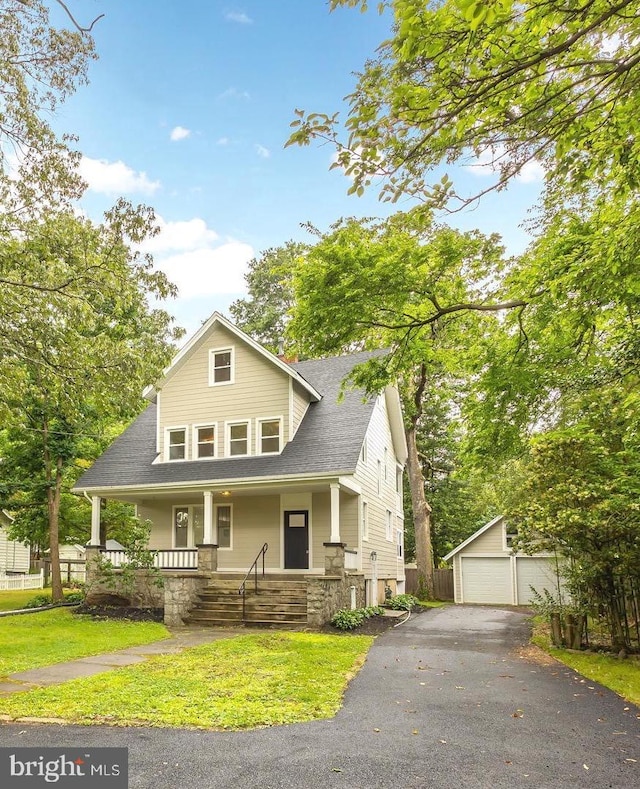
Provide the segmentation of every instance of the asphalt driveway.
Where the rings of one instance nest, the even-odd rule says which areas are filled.
[[[216,787],[296,787],[401,788],[438,787],[630,787],[640,785],[640,710],[554,661],[541,661],[526,648],[529,633],[525,614],[509,610],[471,607],[449,607],[424,613],[376,639],[366,664],[347,690],[343,708],[333,720],[243,732],[202,732],[154,729],[0,724],[0,746],[129,746],[130,787],[144,789],[204,789]]]

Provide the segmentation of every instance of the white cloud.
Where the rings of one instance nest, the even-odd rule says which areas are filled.
[[[178,288],[178,298],[182,305],[183,311],[187,309],[188,300],[223,294],[238,294],[247,291],[244,276],[248,263],[256,254],[249,244],[233,239],[225,239],[221,242],[218,233],[207,226],[206,220],[197,217],[183,221],[166,221],[160,216],[157,221],[161,230],[158,235],[148,240],[140,247],[141,251],[153,254],[156,268],[161,269]]]
[[[248,25],[253,23],[253,21],[246,13],[242,12],[227,12],[225,15],[225,19],[236,23]]]
[[[258,155],[262,158],[270,158],[271,154],[270,150],[260,144],[256,144],[255,149]]]
[[[171,141],[179,141],[188,138],[191,134],[191,130],[188,129],[179,125],[172,129],[170,136]]]
[[[80,162],[79,169],[80,175],[87,183],[90,191],[110,195],[116,194],[139,193],[150,195],[154,194],[161,186],[160,181],[151,181],[143,171],[137,172],[121,161],[112,162],[83,156]]]
[[[193,250],[208,246],[218,240],[218,234],[207,227],[206,222],[200,218],[195,218],[185,221],[171,221],[167,222],[161,217],[157,217],[160,232],[156,236],[145,241],[142,248],[145,252],[150,252],[154,254],[179,251],[181,252]]]
[[[250,94],[246,91],[240,91],[234,87],[230,87],[218,95],[218,99],[239,99],[250,100]]]
[[[230,141],[228,137],[222,137],[218,139],[216,144],[220,146],[224,146],[228,145]]]
[[[204,247],[158,259],[156,265],[165,272],[170,280],[178,286],[180,300],[212,295],[230,293],[234,294],[246,292],[246,285],[244,275],[247,269],[247,264],[254,256],[254,249],[248,244],[237,241],[228,241],[220,246],[213,248]]]

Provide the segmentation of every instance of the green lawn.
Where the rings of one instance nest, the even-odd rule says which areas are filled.
[[[614,656],[598,653],[571,651],[552,647],[550,642],[548,625],[543,617],[534,617],[534,633],[532,641],[559,661],[586,677],[612,690],[625,699],[640,706],[640,659],[635,655],[622,660]]]
[[[37,589],[29,590],[5,591],[0,591],[0,611],[17,610],[23,608],[26,603],[38,594],[47,593],[47,590]]]
[[[168,637],[170,632],[162,624],[149,622],[142,623],[117,620],[93,620],[89,617],[72,614],[70,608],[58,608],[41,612],[0,618],[0,680],[11,673],[82,657],[109,652],[131,646],[153,642]]]
[[[111,671],[107,678],[98,676],[0,698],[0,713],[14,717],[45,717],[83,724],[140,725],[221,729],[240,729],[305,721],[333,716],[339,708],[344,690],[349,680],[362,664],[373,639],[365,636],[341,636],[307,633],[271,632],[238,636],[189,649],[177,655],[152,657],[143,664]]]

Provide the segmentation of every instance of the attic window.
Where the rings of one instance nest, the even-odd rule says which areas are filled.
[[[214,349],[210,350],[209,363],[209,386],[233,383],[234,377],[234,357],[233,348],[226,348],[222,349]]]
[[[518,533],[516,528],[505,523],[504,528],[505,547],[508,549],[513,549],[518,536]]]

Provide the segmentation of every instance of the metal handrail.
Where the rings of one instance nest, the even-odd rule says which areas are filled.
[[[254,573],[255,593],[258,594],[258,562],[262,556],[262,578],[265,574],[265,555],[268,549],[268,543],[265,542],[256,557],[246,574],[237,592],[242,595],[242,620],[245,621],[246,588],[246,583],[253,570]]]

